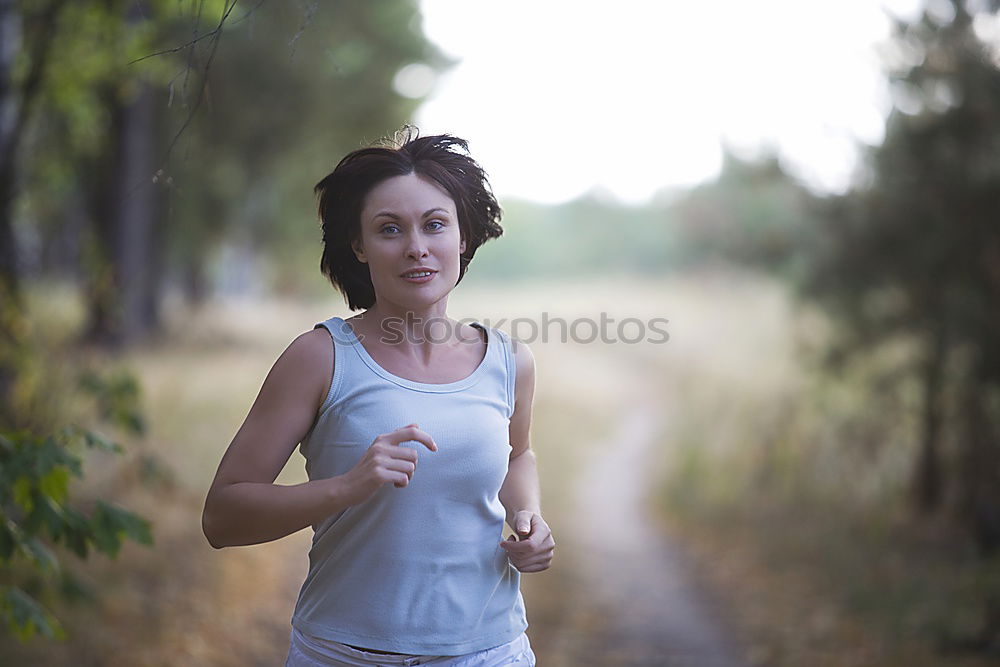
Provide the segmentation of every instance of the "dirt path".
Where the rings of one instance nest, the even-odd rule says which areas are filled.
[[[646,510],[654,504],[662,456],[653,449],[664,441],[664,428],[669,428],[669,396],[645,383],[618,397],[622,417],[609,438],[579,447],[588,456],[572,490],[574,511],[564,522],[559,552],[566,557],[562,566],[569,570],[564,587],[566,616],[545,651],[560,664],[732,667],[745,664],[738,658],[740,651],[712,610],[711,602],[695,585],[690,565]],[[647,373],[635,372],[633,378],[649,377]]]

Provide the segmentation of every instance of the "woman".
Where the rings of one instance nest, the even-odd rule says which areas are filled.
[[[408,132],[396,147],[374,147],[351,152],[317,187],[324,244],[321,268],[358,314],[345,320],[335,316],[296,338],[273,365],[247,417],[224,456],[206,500],[202,527],[213,548],[273,541],[311,525],[314,529],[309,571],[296,603],[287,665],[533,665],[518,574],[548,569],[555,549],[552,535],[540,512],[539,483],[529,436],[535,365],[527,344],[514,342],[501,330],[449,320],[446,301],[481,244],[501,235],[500,210],[481,167],[468,155],[466,141],[447,135],[416,138]],[[310,481],[289,487],[272,483],[299,442]],[[504,519],[518,534],[501,539]]]

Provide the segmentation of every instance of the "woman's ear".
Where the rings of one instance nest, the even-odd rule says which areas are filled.
[[[460,244],[460,254],[464,253],[466,249],[466,243],[464,239],[463,238]]]
[[[367,261],[364,250],[363,246],[360,240],[356,240],[351,243],[352,250],[354,251],[355,255],[359,262],[366,263]]]

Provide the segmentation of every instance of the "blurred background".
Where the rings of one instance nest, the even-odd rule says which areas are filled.
[[[217,466],[273,361],[296,335],[348,309],[318,271],[321,237],[311,188],[348,152],[414,122],[423,132],[461,135],[490,176],[505,213],[503,237],[483,247],[449,302],[451,317],[474,317],[529,341],[539,365],[532,437],[542,477],[543,509],[559,545],[553,569],[521,578],[538,665],[987,665],[1000,663],[1000,7],[994,0],[710,3],[476,3],[440,0],[357,2],[234,0],[0,0],[0,663],[14,665],[277,665],[285,660],[292,608],[307,567],[310,530],[268,544],[213,551],[201,533],[200,510]],[[278,483],[304,481],[303,458],[295,451]],[[613,321],[604,337],[589,334],[603,319]],[[563,336],[556,319],[578,324]]]

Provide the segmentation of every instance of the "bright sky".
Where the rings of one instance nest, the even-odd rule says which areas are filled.
[[[879,143],[890,102],[875,46],[890,34],[885,7],[906,18],[915,15],[919,0],[844,0],[820,3],[797,0],[718,0],[714,2],[619,0],[507,0],[503,3],[466,0],[421,0],[425,32],[444,52],[462,62],[434,82],[417,66],[397,76],[397,89],[421,93],[433,84],[431,96],[414,118],[423,134],[449,132],[468,139],[473,156],[487,169],[496,193],[556,204],[597,188],[629,203],[642,203],[662,188],[690,185],[715,176],[721,164],[723,141],[745,156],[762,146],[776,146],[791,170],[817,188],[839,191],[846,186],[856,160],[856,142]]]

